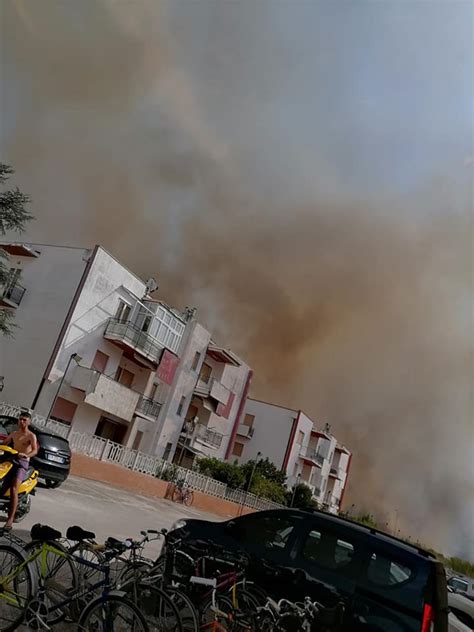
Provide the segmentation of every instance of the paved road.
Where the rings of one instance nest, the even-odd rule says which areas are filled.
[[[138,536],[140,530],[148,528],[170,528],[174,522],[183,517],[222,520],[222,518],[166,500],[135,496],[129,492],[118,490],[102,483],[74,477],[70,477],[61,487],[55,490],[37,488],[37,493],[33,499],[31,512],[24,520],[15,526],[15,534],[27,538],[31,526],[36,523],[47,524],[65,533],[68,526],[79,525],[88,530],[95,531],[99,542],[111,535],[120,539]],[[147,551],[152,556],[158,553],[161,543],[151,543]]]

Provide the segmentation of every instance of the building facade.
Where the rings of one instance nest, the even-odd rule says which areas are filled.
[[[10,403],[35,409],[38,413],[74,426],[76,430],[98,435],[115,442],[172,460],[187,420],[197,417],[193,437],[184,442],[186,450],[219,455],[226,451],[243,392],[240,384],[249,371],[235,356],[211,343],[211,334],[195,320],[193,309],[181,313],[149,295],[151,287],[99,246],[91,251],[42,245],[0,244],[9,257],[11,276],[7,286],[0,290],[1,308],[14,310],[19,329],[16,338],[0,338],[0,373],[4,381],[3,399]],[[208,395],[210,408],[216,402],[214,418],[199,409],[200,415],[195,415],[197,385],[208,373],[207,363],[212,354],[224,358],[231,358],[240,370],[212,374],[212,391]],[[210,442],[204,441],[202,451],[196,448],[201,439],[211,437],[213,432],[222,434],[221,444],[216,449],[217,433]],[[219,374],[223,382],[219,391]]]
[[[337,513],[342,503],[350,466],[351,454],[344,446],[338,443],[328,427],[321,429],[306,415],[302,411],[248,398],[245,406],[242,422],[239,426],[229,459],[244,463],[257,458],[258,452],[263,458],[268,457],[278,468],[285,472],[289,489],[299,482],[309,486],[315,500],[333,513]]]

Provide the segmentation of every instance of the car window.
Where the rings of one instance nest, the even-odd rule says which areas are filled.
[[[239,541],[249,544],[257,544],[267,549],[274,549],[281,550],[285,548],[295,527],[294,521],[291,517],[259,516],[255,515],[244,518],[235,522],[231,529],[232,536]]]
[[[367,576],[369,582],[377,585],[386,587],[400,585],[410,580],[413,573],[411,569],[400,562],[394,560],[389,557],[374,552],[371,557],[368,567]]]
[[[305,559],[315,563],[324,568],[333,569],[339,569],[349,565],[353,558],[354,552],[354,548],[353,544],[330,533],[325,533],[317,529],[313,529],[307,535],[303,545],[302,554]]]
[[[448,585],[449,585],[456,590],[467,592],[467,591],[469,587],[468,583],[462,580],[454,578],[452,578],[452,579],[448,581]]]

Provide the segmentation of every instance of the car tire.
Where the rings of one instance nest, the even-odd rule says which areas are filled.
[[[55,489],[59,487],[64,481],[60,481],[48,479],[46,479],[45,482],[46,487],[50,489]]]

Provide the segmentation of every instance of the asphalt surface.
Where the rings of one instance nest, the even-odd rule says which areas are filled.
[[[223,518],[165,500],[135,495],[99,482],[74,477],[70,477],[59,489],[37,488],[37,493],[33,498],[30,514],[22,521],[14,526],[14,533],[21,538],[27,539],[32,525],[36,523],[46,524],[55,528],[65,534],[68,526],[77,525],[96,533],[97,541],[103,542],[109,535],[121,540],[130,537],[139,537],[139,530],[169,528],[180,518],[199,518],[213,520],[223,520]],[[160,541],[148,545],[145,553],[151,557],[158,554],[161,547]]]
[[[98,541],[102,542],[110,535],[122,540],[128,537],[139,537],[140,530],[150,528],[156,529],[169,528],[180,518],[197,518],[213,520],[222,520],[222,518],[161,499],[154,499],[119,490],[102,483],[74,477],[70,477],[60,488],[53,490],[38,488],[37,493],[33,500],[31,512],[22,522],[15,525],[14,534],[28,541],[30,527],[36,523],[47,524],[64,533],[70,525],[78,525],[95,532]],[[450,614],[449,632],[470,632],[469,628],[460,623],[454,616]],[[145,554],[150,557],[158,556],[161,546],[161,542],[150,543]],[[54,628],[58,632],[72,632],[77,626],[70,624],[62,624]],[[29,628],[22,626],[17,632],[26,632]]]

